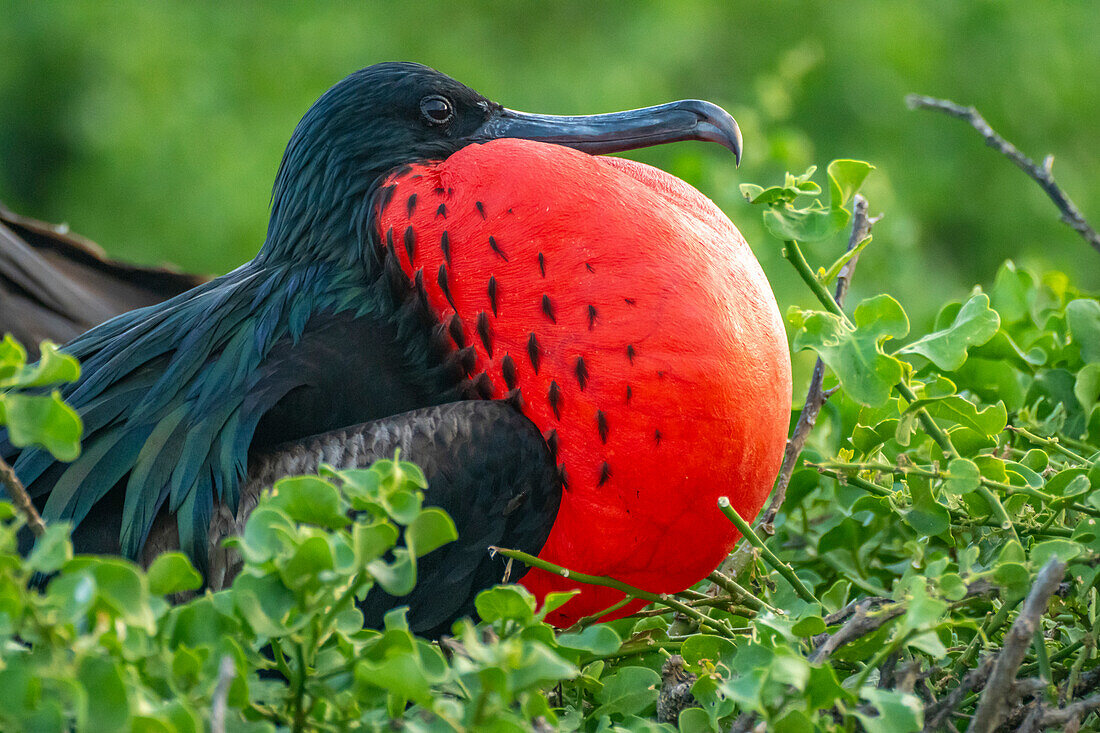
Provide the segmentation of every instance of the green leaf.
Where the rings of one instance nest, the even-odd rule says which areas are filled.
[[[269,506],[280,509],[296,522],[337,529],[345,527],[350,523],[347,513],[348,507],[337,489],[331,482],[316,476],[301,476],[280,479],[275,484],[268,502]]]
[[[273,637],[288,633],[292,629],[291,613],[297,603],[295,596],[275,575],[258,576],[243,572],[234,580],[232,598],[240,614],[255,633],[262,637]]]
[[[1100,301],[1082,298],[1071,301],[1065,308],[1066,319],[1069,330],[1074,342],[1080,346],[1082,358],[1087,363],[1095,363],[1100,362]]]
[[[128,729],[131,715],[130,703],[119,665],[116,661],[102,657],[86,657],[80,662],[77,676],[87,694],[88,708],[87,727],[81,729],[94,733],[113,733]]]
[[[417,558],[459,538],[453,521],[445,511],[437,507],[429,507],[422,510],[419,514],[407,528],[405,533],[406,543],[409,549]]]
[[[940,535],[950,529],[950,514],[947,508],[936,501],[927,483],[923,481],[907,481],[913,501],[912,508],[903,513],[905,522],[921,535],[928,536]]]
[[[508,585],[503,585],[485,590],[478,594],[475,600],[475,606],[478,614],[483,621],[490,623],[505,620],[512,620],[525,624],[530,623],[534,617],[536,602],[534,596],[522,586]]]
[[[854,328],[832,313],[791,308],[787,319],[798,328],[793,340],[792,350],[813,349],[837,376],[846,392],[856,401],[869,406],[878,406],[886,402],[894,385],[901,381],[904,375],[904,366],[899,360],[884,353],[882,343],[890,338],[900,338],[908,333],[909,325],[908,318],[899,303],[889,295],[881,295],[862,301],[854,312]]]
[[[1084,366],[1076,375],[1074,389],[1074,393],[1078,401],[1084,409],[1089,410],[1100,401],[1100,363],[1091,363]]]
[[[335,562],[329,538],[324,536],[314,536],[308,538],[298,546],[283,568],[281,573],[285,586],[292,588],[316,589],[321,583],[321,576],[334,568]]]
[[[390,564],[380,559],[372,561],[367,565],[367,569],[387,593],[394,596],[404,596],[411,592],[416,582],[416,568],[415,561],[406,548],[395,548],[393,552],[394,559]]]
[[[1052,539],[1037,544],[1031,549],[1030,560],[1033,567],[1037,569],[1042,568],[1051,557],[1057,557],[1064,562],[1068,562],[1084,552],[1085,548],[1078,543],[1062,539]]]
[[[395,489],[385,494],[382,498],[382,503],[390,517],[395,521],[403,525],[408,525],[420,515],[422,506],[422,495],[420,491],[406,488],[402,482],[401,488]]]
[[[727,639],[711,634],[697,633],[685,640],[680,652],[686,662],[695,665],[699,664],[705,660],[716,665],[723,664],[729,667],[737,650],[733,643]]]
[[[948,476],[944,487],[946,491],[959,495],[974,491],[980,486],[981,472],[974,462],[965,458],[957,458],[948,463]]]
[[[14,385],[14,376],[25,366],[27,355],[25,348],[13,338],[10,333],[5,333],[0,343],[0,390]]]
[[[395,654],[377,662],[362,660],[355,667],[355,679],[360,684],[367,684],[397,694],[406,699],[415,701],[421,705],[430,708],[432,703],[431,690],[431,683],[426,677],[415,654]]]
[[[648,668],[635,666],[626,666],[602,680],[603,686],[596,696],[596,700],[600,705],[593,715],[597,717],[601,715],[640,715],[655,704],[658,690],[662,682],[658,673]]]
[[[801,192],[794,188],[779,186],[773,186],[766,189],[758,185],[744,182],[740,187],[740,191],[744,198],[751,204],[769,205],[793,201]]]
[[[1012,261],[1007,261],[999,268],[991,293],[992,306],[998,311],[1005,323],[1012,324],[1022,321],[1029,316],[1030,298],[1035,282],[1031,275],[1025,271],[1018,270]]]
[[[818,278],[822,283],[827,285],[832,283],[838,275],[843,267],[860,254],[873,239],[869,234],[854,247],[845,251],[827,270],[819,274]]]
[[[352,541],[355,552],[356,561],[360,567],[364,567],[372,561],[376,560],[396,544],[399,536],[397,528],[390,522],[383,520],[379,520],[367,526],[357,521],[352,530]]]
[[[828,628],[820,615],[808,615],[798,620],[793,626],[791,630],[794,635],[804,638],[810,637],[824,632]]]
[[[827,172],[830,183],[830,201],[832,209],[840,209],[846,206],[862,185],[864,181],[874,167],[863,161],[844,159],[838,159],[830,162],[827,168]]]
[[[936,579],[938,586],[943,597],[950,601],[957,601],[961,600],[966,596],[968,589],[965,583],[957,573],[945,573]]]
[[[917,354],[926,358],[945,371],[953,371],[961,367],[967,358],[970,347],[985,344],[996,334],[1000,326],[1000,318],[996,311],[989,307],[989,297],[983,293],[978,293],[970,298],[962,307],[951,325],[946,328],[927,335],[899,349],[898,353]]]
[[[970,428],[985,436],[995,436],[1003,432],[1007,424],[1007,409],[1002,401],[979,410],[975,404],[957,395],[918,400],[910,404],[903,414],[904,418],[914,418],[921,407],[927,408],[931,416],[965,427]]]
[[[604,624],[595,624],[578,633],[563,633],[558,636],[557,641],[560,646],[589,652],[595,655],[603,655],[610,654],[618,650],[622,643],[620,636],[610,627]]]
[[[49,341],[43,341],[40,345],[40,358],[37,363],[16,376],[13,386],[22,389],[74,382],[80,378],[80,366],[76,359],[71,356],[58,351],[56,345]]]
[[[861,698],[868,702],[875,711],[875,715],[862,712],[857,708],[852,712],[859,720],[867,733],[908,733],[920,730],[923,725],[923,706],[919,698],[914,695],[893,690],[870,688],[863,688],[859,693]]]
[[[155,595],[165,595],[200,589],[202,585],[202,577],[185,554],[178,552],[167,552],[158,556],[149,567],[147,574],[150,592]]]
[[[55,391],[49,396],[8,393],[0,395],[0,423],[7,424],[9,441],[16,447],[41,446],[61,461],[73,461],[80,455],[80,439],[83,427],[82,422],[76,411],[62,401],[59,392]]]
[[[918,581],[912,585],[912,595],[899,624],[901,630],[913,630],[926,629],[936,625],[940,622],[947,610],[947,604],[928,595],[927,590],[923,581]]]
[[[563,606],[575,596],[579,594],[579,590],[552,592],[548,593],[544,596],[542,605],[536,614],[536,619],[541,621],[549,614]]]
[[[846,226],[851,213],[843,209],[832,209],[816,204],[805,208],[798,208],[788,205],[770,208],[764,212],[764,223],[769,232],[777,238],[785,241],[792,240],[804,242],[815,242],[829,238]]]
[[[831,665],[826,664],[822,666],[811,666],[809,678],[806,688],[806,699],[807,707],[812,710],[818,710],[832,707],[837,700],[851,701],[855,699],[852,693],[844,689],[840,684],[835,671]]]
[[[55,572],[73,558],[73,551],[70,539],[71,525],[67,521],[48,525],[44,535],[35,539],[35,544],[26,562],[26,568],[36,573],[50,574]]]

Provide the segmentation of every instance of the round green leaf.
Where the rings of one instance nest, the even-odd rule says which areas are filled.
[[[168,552],[158,556],[149,567],[147,574],[150,592],[155,595],[165,595],[195,590],[201,587],[203,581],[202,577],[185,554],[178,552]]]

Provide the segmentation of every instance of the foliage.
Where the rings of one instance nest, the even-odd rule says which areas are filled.
[[[73,460],[79,455],[82,423],[78,414],[61,400],[59,392],[55,390],[49,395],[23,393],[27,390],[78,380],[80,372],[79,364],[73,357],[59,352],[54,344],[47,341],[41,344],[41,358],[35,365],[27,366],[27,351],[8,334],[0,342],[0,425],[7,428],[11,443],[18,447],[34,445],[46,448],[61,460]]]
[[[942,306],[931,331],[913,336],[905,309],[888,294],[865,298],[846,314],[827,290],[853,255],[836,250],[816,268],[807,263],[800,243],[818,239],[817,254],[834,247],[870,166],[844,160],[828,166],[828,203],[809,171],[774,187],[744,187],[821,308],[791,307],[792,347],[818,354],[828,368],[827,388],[835,387],[793,474],[778,521],[745,535],[765,552],[743,545],[712,578],[634,617],[555,631],[542,619],[569,595],[550,595],[541,606],[520,586],[487,589],[476,599],[480,622],[459,621],[451,638],[437,644],[410,634],[400,609],[389,614],[381,630],[364,629],[354,601],[376,585],[399,596],[415,584],[416,558],[454,538],[454,527],[440,510],[424,506],[425,483],[419,469],[397,459],[359,470],[282,480],[252,514],[242,537],[231,540],[246,564],[230,589],[170,605],[167,595],[193,595],[201,580],[183,555],[164,555],[146,571],[117,558],[73,557],[65,526],[52,526],[24,560],[15,551],[21,519],[0,503],[0,687],[9,693],[0,715],[2,729],[193,730],[223,725],[225,730],[517,730],[656,731],[797,730],[919,731],[987,654],[998,654],[1039,569],[1055,556],[1069,563],[1069,573],[1042,618],[1019,675],[1036,680],[1007,713],[1017,715],[1089,698],[1100,685],[1098,566],[1100,562],[1100,341],[1100,300],[1074,288],[1059,272],[1037,275],[1006,262],[991,287]],[[660,674],[671,654],[680,654],[693,678],[686,707],[658,722],[671,688]],[[974,682],[950,703],[959,714],[973,715],[983,689]],[[40,383],[19,363],[21,386]],[[42,590],[32,587],[35,574],[52,576]]]

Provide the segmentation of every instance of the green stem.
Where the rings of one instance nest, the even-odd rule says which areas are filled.
[[[844,578],[865,592],[873,596],[881,596],[886,597],[890,595],[890,592],[884,588],[873,583],[868,580],[853,574],[851,569],[847,568],[833,557],[827,554],[816,553],[811,551],[814,558],[827,565]]]
[[[768,604],[754,595],[748,590],[729,577],[715,569],[709,577],[711,581],[728,592],[734,599],[742,602],[747,606],[757,611],[768,611],[778,615],[783,615],[783,611]]]
[[[596,622],[601,618],[620,609],[635,599],[628,595],[605,609],[594,614],[583,617],[569,627],[568,631],[583,628]]]
[[[836,300],[820,281],[812,270],[796,241],[792,240],[784,241],[783,255],[795,268],[799,274],[825,308],[835,315],[840,316],[849,326],[851,323]]]
[[[1066,445],[1071,447],[1076,450],[1091,455],[1096,455],[1099,449],[1095,446],[1089,444],[1085,442],[1063,435],[1059,436],[1059,440]]]
[[[760,551],[764,560],[779,572],[792,586],[801,599],[807,602],[820,604],[811,592],[798,577],[790,566],[779,559],[763,542],[755,533],[749,525],[731,506],[728,497],[723,496],[718,499],[718,507],[737,528],[745,539]]]
[[[609,577],[590,575],[571,570],[521,551],[491,546],[490,550],[548,572],[585,584],[612,588],[635,598],[639,598],[671,608],[697,620],[702,624],[708,626],[721,635],[731,639],[736,635],[722,622],[710,617],[664,593],[658,594],[643,590]]]
[[[1090,659],[1097,646],[1097,641],[1100,636],[1100,608],[1097,608],[1098,593],[1095,588],[1091,588],[1089,592],[1091,601],[1090,606],[1090,612],[1093,616],[1091,630],[1080,642],[1083,649],[1074,661],[1066,684],[1064,697],[1066,702],[1073,701],[1075,694],[1075,689],[1084,663]]]
[[[902,466],[873,462],[856,462],[824,461],[819,463],[806,462],[808,467],[830,469],[839,471],[852,470],[863,470],[898,475],[915,475],[937,479],[949,478],[948,473],[918,466]],[[1046,494],[1029,486],[1020,486],[994,481],[980,476],[980,484],[988,488],[1000,490],[1007,495],[1020,494],[1034,498],[1046,504],[1065,504],[1065,499]],[[1076,511],[1096,517],[1100,517],[1100,510],[1073,501],[1067,506]]]
[[[926,408],[922,407],[916,412],[925,430],[939,446],[948,458],[957,458],[959,455],[946,432],[937,425]],[[895,387],[902,397],[911,404],[918,399],[916,395],[905,381],[897,383]]]
[[[307,673],[305,662],[304,645],[296,642],[295,646],[297,669],[298,674],[295,680],[295,717],[294,730],[297,732],[306,730],[305,686]]]
[[[1024,428],[1008,425],[1008,429],[1020,435],[1033,444],[1051,448],[1063,454],[1072,460],[1084,465],[1091,465],[1091,461],[1066,447],[1058,437],[1050,438],[1044,438],[1033,433]]]
[[[1065,646],[1052,654],[1048,654],[1048,663],[1052,666],[1071,656],[1085,645],[1084,638]],[[1021,665],[1018,675],[1022,676],[1030,676],[1041,669],[1039,661]]]
[[[918,631],[914,629],[902,635],[890,644],[885,646],[878,651],[875,655],[863,668],[853,682],[852,689],[858,692],[866,683],[867,679],[872,671],[882,666],[889,655],[895,652],[914,635]]]
[[[988,618],[986,622],[954,664],[952,670],[956,677],[961,676],[962,672],[971,665],[983,642],[995,633],[1005,622],[1009,614],[1022,599],[1018,599],[1013,602],[1006,602],[993,614]]]
[[[1013,523],[999,498],[987,486],[980,486],[978,492],[986,501],[990,505],[993,515],[999,520],[1001,528],[1011,533],[1014,540],[1019,544],[1020,540]]]
[[[822,464],[807,463],[808,466],[817,468],[826,474],[877,496],[889,498],[894,496],[896,492],[881,486],[856,475],[851,475],[836,469],[829,468]],[[1021,523],[1012,522],[1012,527],[1015,532],[1038,536],[1046,536],[1058,538],[1067,538],[1072,536],[1072,530],[1058,527],[1049,527],[1049,522],[1038,528],[1028,526]],[[980,526],[1003,529],[1002,525],[987,517],[978,519],[971,518],[967,512],[947,507],[952,519],[957,526]]]
[[[579,667],[597,661],[611,659],[615,659],[661,651],[677,652],[683,647],[684,641],[648,641],[634,642],[623,644],[617,651],[603,654],[594,654],[584,657]]]
[[[1041,677],[1050,686],[1053,682],[1053,676],[1051,668],[1051,663],[1040,623],[1034,631],[1034,638],[1033,643],[1036,651],[1036,655]]]

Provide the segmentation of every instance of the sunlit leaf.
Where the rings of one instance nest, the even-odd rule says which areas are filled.
[[[952,324],[946,328],[927,335],[901,348],[898,353],[911,354],[918,354],[928,359],[941,369],[952,371],[961,367],[967,358],[969,348],[988,342],[996,333],[1000,325],[998,313],[989,307],[989,297],[983,293],[978,293],[970,298],[962,307]]]
[[[882,344],[890,338],[900,338],[908,333],[909,323],[905,313],[898,302],[886,294],[862,301],[854,312],[854,327],[847,324],[840,317],[828,312],[803,310],[793,307],[788,313],[788,319],[797,329],[791,348],[798,350],[809,348],[815,351],[837,376],[847,393],[854,399],[863,404],[873,406],[885,403],[893,386],[903,379],[904,368],[901,362],[883,351]]]

